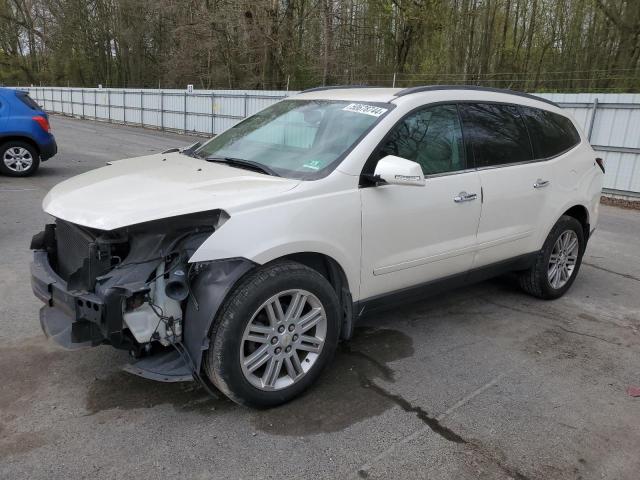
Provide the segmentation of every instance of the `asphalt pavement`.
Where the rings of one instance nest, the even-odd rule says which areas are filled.
[[[192,384],[163,384],[145,380],[120,371],[128,355],[107,346],[73,352],[63,351],[43,338],[38,321],[39,302],[32,294],[29,283],[30,239],[49,219],[41,210],[42,197],[58,181],[103,165],[109,160],[143,155],[195,142],[193,137],[54,116],[51,121],[60,146],[59,155],[43,164],[37,176],[21,179],[0,177],[0,479],[136,478],[227,479],[274,478],[467,479],[637,479],[640,474],[640,399],[629,396],[627,387],[640,384],[640,212],[602,206],[600,225],[588,247],[580,274],[569,293],[557,301],[541,301],[521,293],[508,278],[496,279],[370,317],[359,324],[354,340],[344,345],[318,384],[301,398],[277,409],[257,411],[237,406],[221,397],[216,400]]]

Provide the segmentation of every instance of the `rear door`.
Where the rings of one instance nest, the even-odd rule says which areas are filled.
[[[536,233],[546,216],[554,187],[551,168],[547,162],[535,161],[531,141],[520,109],[514,105],[494,103],[469,103],[460,105],[465,135],[471,144],[482,187],[482,211],[477,234],[477,251],[473,265],[474,269],[538,250]]]
[[[538,245],[542,245],[548,232],[568,203],[576,202],[578,185],[588,185],[595,166],[593,161],[594,155],[592,151],[582,151],[574,148],[582,142],[580,136],[570,119],[558,113],[542,109],[521,106],[520,108],[532,142],[534,157],[537,161],[544,163],[546,170],[552,172],[553,184],[547,191],[547,210],[537,237]]]

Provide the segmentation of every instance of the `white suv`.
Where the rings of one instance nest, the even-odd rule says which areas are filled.
[[[576,277],[589,236],[596,226],[604,166],[572,119],[552,102],[526,94],[474,87],[423,87],[406,89],[364,88],[318,88],[277,103],[200,146],[116,162],[57,184],[44,199],[44,210],[57,219],[33,239],[32,283],[35,294],[47,304],[41,309],[41,324],[46,334],[68,348],[108,344],[131,351],[138,361],[126,367],[130,372],[164,381],[197,380],[208,389],[212,384],[236,402],[257,407],[273,406],[293,398],[313,383],[335,353],[338,340],[350,338],[355,320],[373,310],[514,270],[524,290],[542,299],[554,299],[565,293]]]

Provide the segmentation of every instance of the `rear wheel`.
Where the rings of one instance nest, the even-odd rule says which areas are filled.
[[[339,335],[339,308],[337,296],[328,281],[316,271],[295,262],[278,262],[261,268],[247,277],[231,292],[214,325],[211,347],[205,356],[205,371],[211,381],[224,393],[237,403],[254,407],[270,407],[289,401],[311,385],[334,355]]]
[[[19,141],[10,141],[0,145],[0,172],[6,175],[11,176],[19,177],[31,175],[38,169],[40,161],[39,156],[35,148],[31,145],[25,142]]]
[[[561,217],[551,230],[541,250],[538,254],[534,266],[528,270],[521,273],[519,278],[520,284],[524,291],[539,298],[548,299],[554,299],[563,295],[570,287],[578,274],[586,241],[584,231],[580,222],[574,218],[565,215]]]

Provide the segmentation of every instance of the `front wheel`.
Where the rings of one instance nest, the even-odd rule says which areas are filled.
[[[25,142],[19,141],[10,141],[0,145],[0,173],[10,176],[19,177],[31,175],[38,169],[40,161],[37,150],[31,145]]]
[[[244,405],[261,408],[276,406],[292,399],[301,393],[313,383],[334,355],[338,340],[340,320],[338,299],[334,289],[320,273],[299,263],[287,261],[267,265],[248,275],[229,295],[216,320],[211,336],[211,347],[205,355],[205,372],[214,385],[234,401]]]
[[[521,273],[519,279],[522,289],[533,296],[544,299],[552,299],[559,298],[570,288],[578,273],[586,244],[585,234],[581,223],[574,218],[565,215],[561,217],[551,230],[541,250],[538,254],[534,265],[528,270]]]

